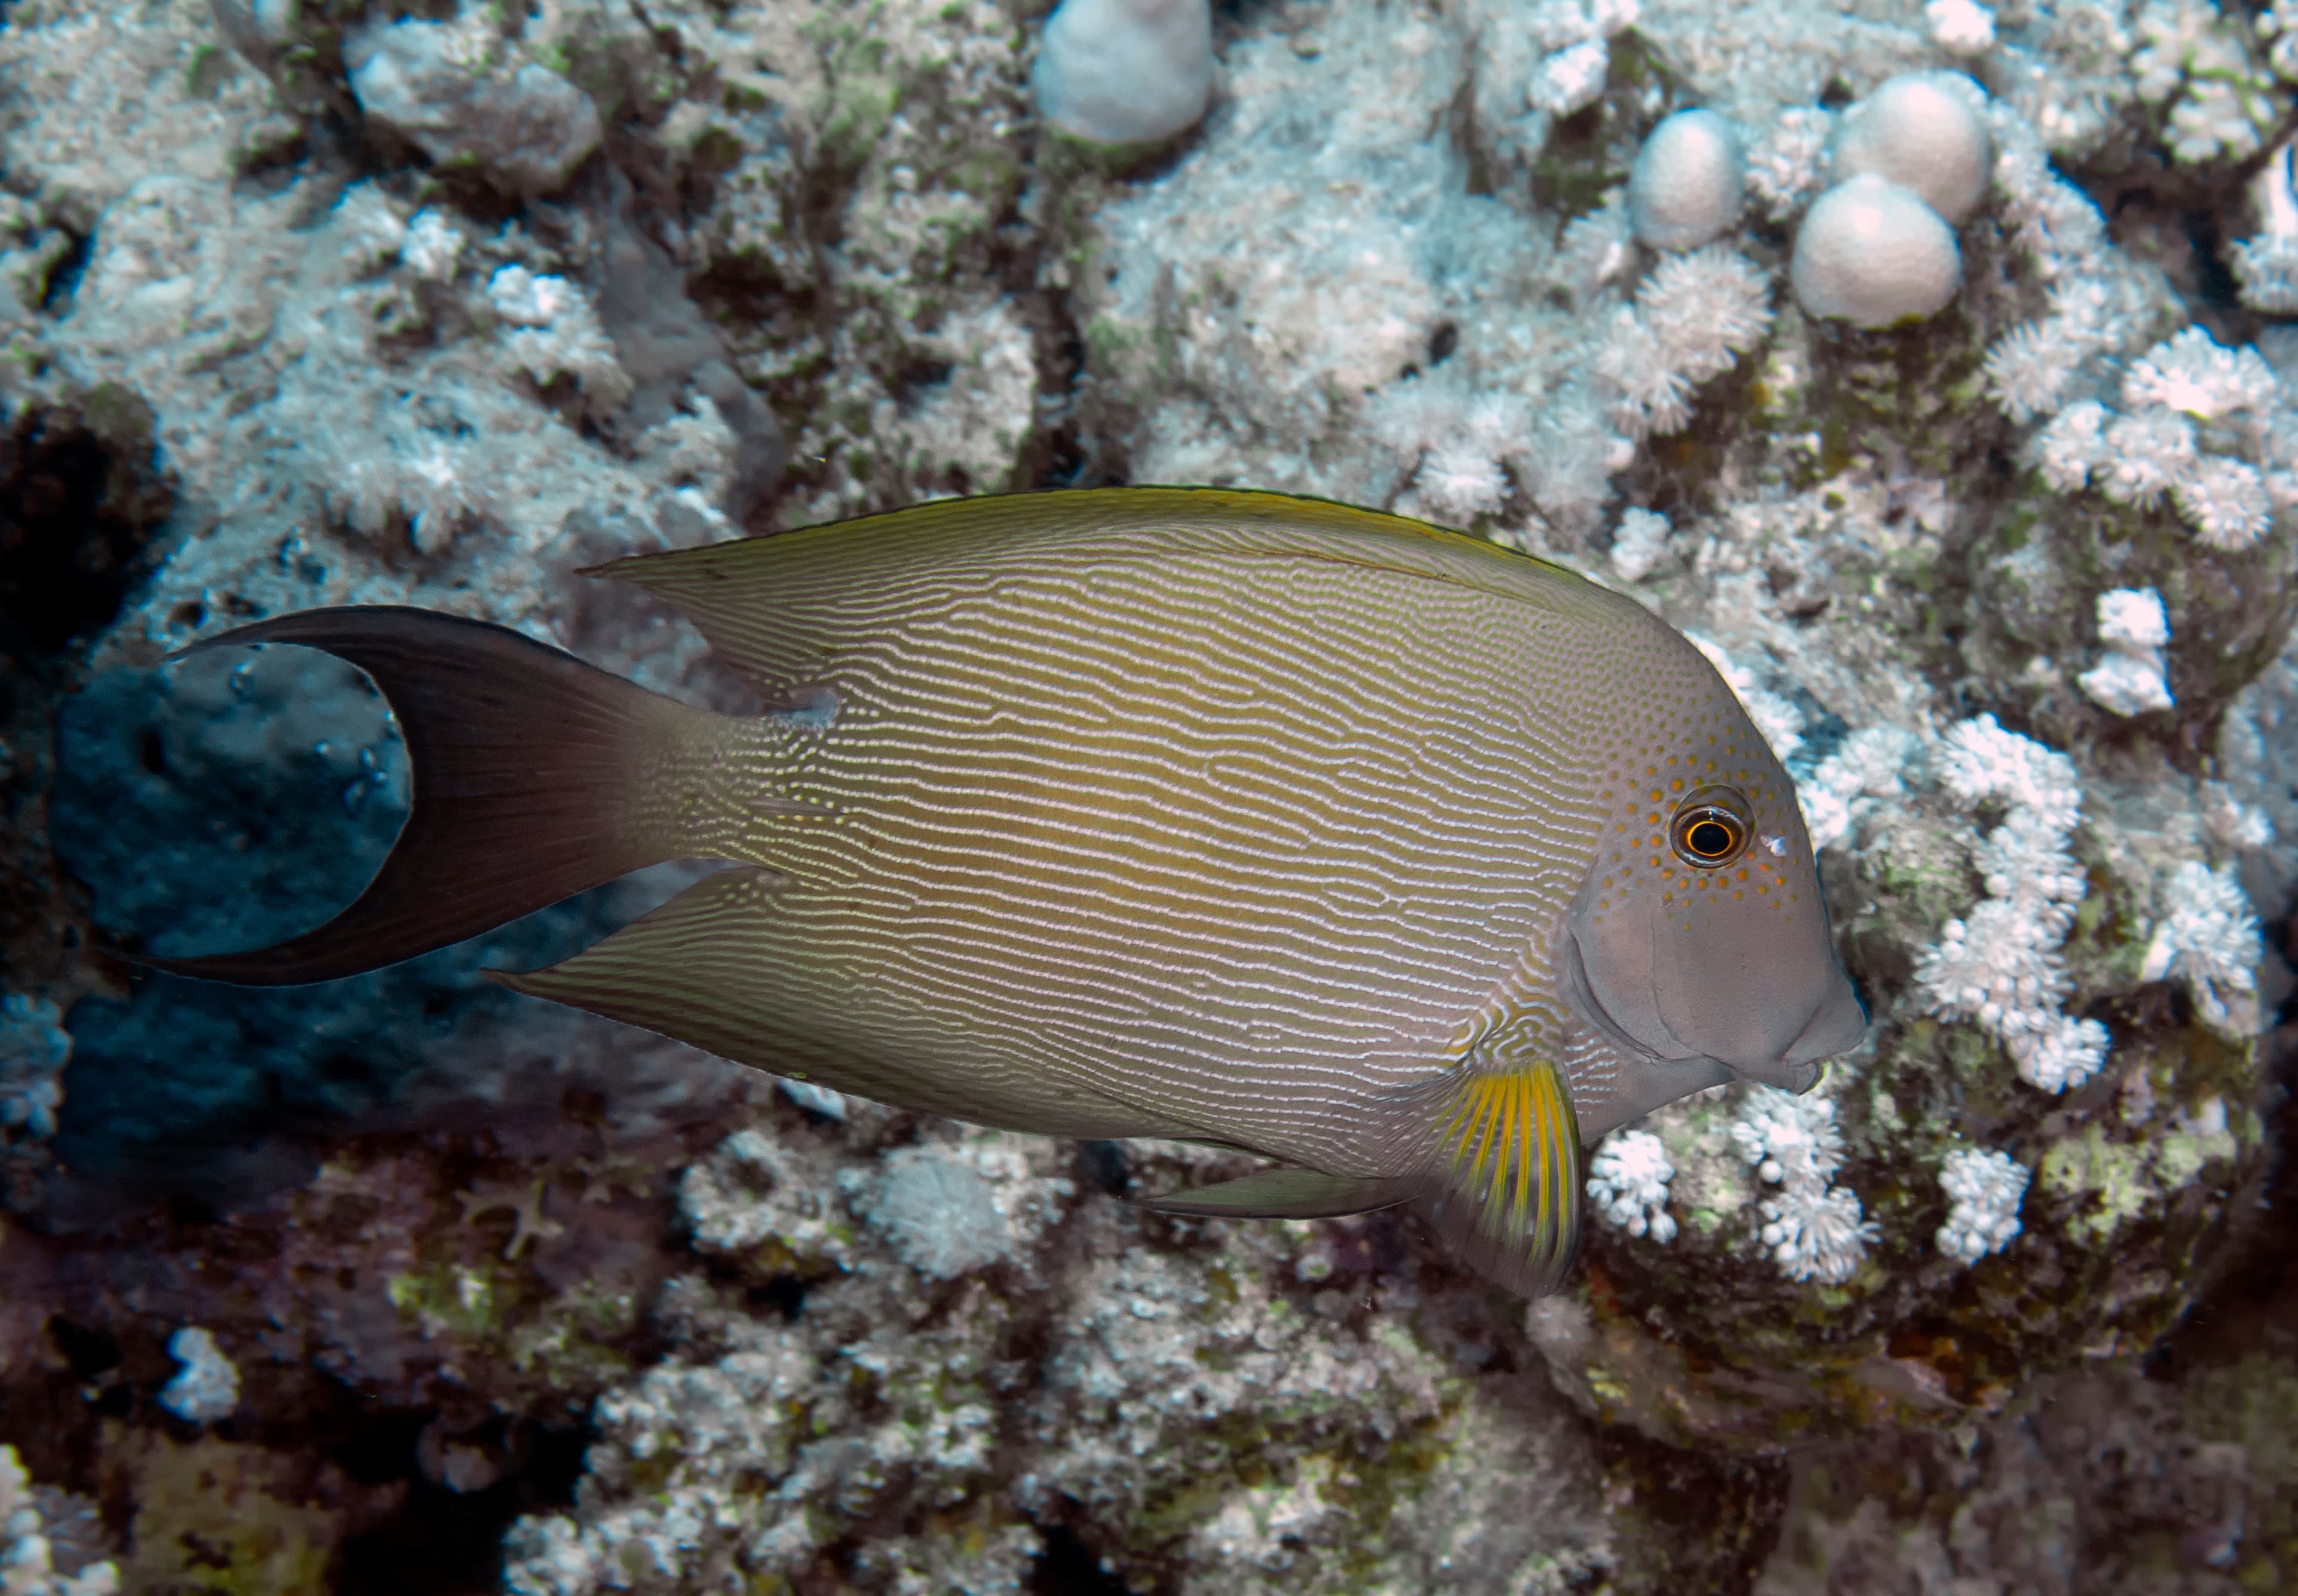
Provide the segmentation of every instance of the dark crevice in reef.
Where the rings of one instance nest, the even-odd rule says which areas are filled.
[[[2255,1183],[2236,1192],[2228,1203],[2231,1242],[2219,1252],[2211,1278],[2180,1324],[2148,1357],[2145,1370],[2151,1378],[2183,1383],[2201,1369],[2231,1365],[2255,1352],[2298,1361],[2298,992],[2285,1002],[2276,1026],[2260,1039],[2278,1094],[2267,1112],[2268,1162]],[[2266,928],[2265,938],[2272,948],[2286,948],[2298,922],[2288,921]]]
[[[1066,1525],[1057,1523],[1040,1528],[1044,1549],[1036,1561],[1025,1588],[1030,1596],[1125,1596],[1129,1588],[1125,1580],[1106,1567],[1080,1537]]]
[[[176,507],[174,484],[154,466],[151,411],[139,397],[106,385],[65,404],[28,406],[0,435],[0,958],[24,988],[57,977],[87,935],[80,906],[63,897],[47,856],[45,807],[53,766],[51,727],[57,701],[71,684],[80,651],[117,617],[136,583],[153,568],[158,542]]]
[[[1748,1596],[1779,1542],[1790,1490],[1792,1468],[1786,1459],[1685,1451],[1649,1440],[1625,1426],[1602,1426],[1596,1430],[1596,1450],[1602,1469],[1614,1486],[1631,1493],[1645,1519],[1674,1534],[1641,1535],[1623,1550],[1627,1566],[1612,1573],[1626,1588],[1703,1592],[1714,1596]]]
[[[332,1451],[332,1460],[360,1484],[403,1487],[400,1509],[343,1545],[332,1596],[487,1596],[500,1588],[505,1532],[521,1516],[572,1506],[591,1433],[586,1426],[494,1422],[495,1440],[520,1466],[484,1489],[458,1491],[432,1479],[423,1466],[427,1437],[435,1434],[439,1419],[430,1410],[414,1410],[384,1415]]]
[[[67,646],[98,633],[116,617],[132,584],[146,571],[153,536],[173,509],[174,491],[152,467],[152,417],[147,405],[124,390],[103,386],[87,394],[77,409],[29,409],[0,440],[0,649],[12,681],[39,672]]]

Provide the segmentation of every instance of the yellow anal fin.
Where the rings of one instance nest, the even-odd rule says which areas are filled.
[[[1555,1290],[1576,1257],[1582,1234],[1584,1193],[1580,1138],[1567,1081],[1555,1063],[1535,1059],[1472,1075],[1455,1088],[1437,1114],[1435,1145],[1416,1204],[1469,1266],[1511,1291],[1534,1297]]]

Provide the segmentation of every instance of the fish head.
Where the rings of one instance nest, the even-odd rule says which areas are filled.
[[[1719,677],[1678,703],[1674,728],[1622,730],[1619,747],[1634,754],[1617,760],[1598,790],[1608,808],[1600,850],[1569,911],[1561,962],[1567,998],[1584,1021],[1625,1056],[1621,1106],[1638,1112],[1736,1076],[1800,1093],[1815,1083],[1823,1061],[1856,1046],[1865,1031],[1866,1013],[1834,949],[1816,865],[1791,781]]]

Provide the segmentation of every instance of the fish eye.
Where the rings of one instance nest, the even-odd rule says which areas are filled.
[[[1691,792],[1677,806],[1667,831],[1672,849],[1682,862],[1703,870],[1717,869],[1734,862],[1745,851],[1753,831],[1747,801],[1736,789],[1712,784]]]

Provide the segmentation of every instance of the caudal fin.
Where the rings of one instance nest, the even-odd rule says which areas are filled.
[[[235,954],[137,962],[179,975],[255,985],[296,985],[361,973],[450,945],[681,852],[662,827],[643,824],[636,787],[683,729],[704,715],[501,626],[405,607],[349,607],[309,610],[247,625],[196,644],[184,654],[257,643],[291,643],[319,649],[355,665],[375,681],[395,712],[411,761],[411,809],[383,867],[358,900],[319,928],[267,947]]]
[[[1556,1289],[1577,1256],[1585,1203],[1580,1137],[1567,1080],[1559,1068],[1543,1059],[1528,1059],[1471,1075],[1454,1088],[1436,1118],[1436,1140],[1416,1195],[1416,1206],[1471,1268],[1513,1292],[1535,1298]]]

